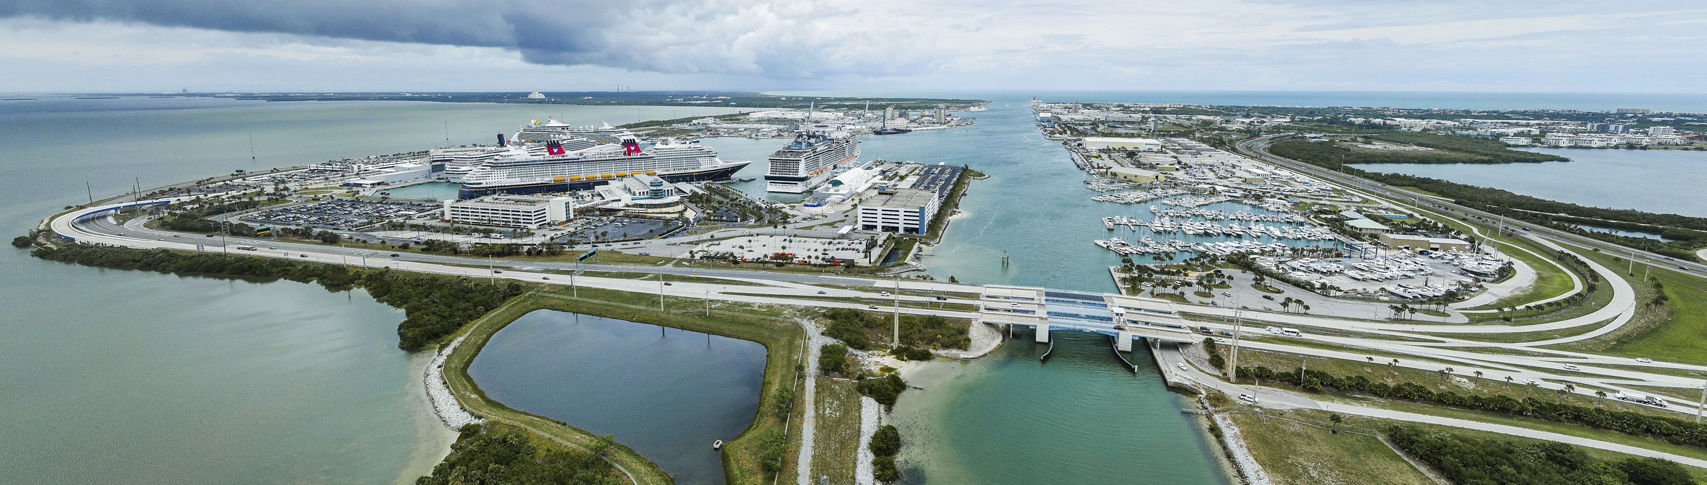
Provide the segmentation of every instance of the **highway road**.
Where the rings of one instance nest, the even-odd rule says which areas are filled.
[[[1244,320],[1242,347],[1319,358],[1384,363],[1399,355],[1396,366],[1434,372],[1450,367],[1454,375],[1468,378],[1479,370],[1485,380],[1536,381],[1537,387],[1551,391],[1573,386],[1578,395],[1591,395],[1597,389],[1647,394],[1634,386],[1676,389],[1681,395],[1702,388],[1702,379],[1675,375],[1680,372],[1707,375],[1707,366],[1661,362],[1640,362],[1627,358],[1540,348],[1536,346],[1580,340],[1602,335],[1629,321],[1635,309],[1634,289],[1613,270],[1590,261],[1591,268],[1602,276],[1613,295],[1612,302],[1584,316],[1526,326],[1433,324],[1347,319],[1305,314],[1246,310],[1187,304],[1181,309],[1203,320],[1190,323],[1230,331],[1235,317]],[[104,214],[81,218],[66,216],[49,221],[54,231],[87,242],[135,247],[238,252],[237,246],[256,246],[251,255],[485,278],[594,287],[686,298],[777,305],[870,309],[871,301],[907,302],[921,307],[943,302],[928,293],[982,293],[982,286],[914,280],[701,268],[684,259],[657,265],[584,265],[583,270],[676,275],[727,280],[728,284],[697,281],[662,285],[659,280],[563,275],[577,267],[574,263],[523,261],[490,261],[478,258],[401,252],[397,253],[263,239],[209,237],[148,229],[137,219],[121,226]],[[1459,337],[1566,330],[1596,325],[1585,335],[1504,343],[1482,342]],[[1338,406],[1265,388],[1265,403],[1322,409]],[[1446,424],[1443,419],[1371,408],[1334,410],[1338,412]],[[976,312],[932,308],[900,307],[900,313],[976,319]],[[1535,227],[1528,236],[1551,249],[1576,250],[1552,241],[1554,234]],[[1685,416],[1696,413],[1695,401],[1666,397],[1670,410]],[[1362,184],[1356,188],[1381,198],[1408,198],[1412,194]],[[1261,328],[1268,325],[1304,328],[1301,337],[1271,336]],[[1603,247],[1603,243],[1565,234],[1573,246]],[[1427,210],[1447,212],[1466,210],[1435,200]],[[1218,388],[1232,385],[1198,375],[1203,385]],[[978,306],[979,300],[950,297],[946,302]],[[897,288],[925,294],[882,295]],[[862,299],[858,301],[818,300],[814,298]],[[1491,429],[1485,425],[1466,426],[1464,422],[1450,425]],[[881,305],[878,310],[894,311],[893,305]],[[1612,449],[1597,441],[1592,447]],[[1663,256],[1646,255],[1657,263]],[[1511,434],[1530,431],[1513,428]]]

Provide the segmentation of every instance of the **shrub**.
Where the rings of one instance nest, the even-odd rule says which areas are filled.
[[[891,425],[884,425],[872,436],[869,443],[869,447],[873,454],[877,456],[894,456],[898,453],[902,444],[900,438],[897,428]]]

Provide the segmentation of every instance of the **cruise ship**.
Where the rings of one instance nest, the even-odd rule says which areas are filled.
[[[585,190],[629,176],[641,174],[654,175],[671,182],[682,182],[726,179],[752,162],[720,160],[715,149],[697,144],[664,139],[643,150],[636,136],[626,133],[616,135],[617,143],[609,143],[565,133],[544,143],[512,143],[505,153],[476,167],[463,176],[459,197],[465,199],[501,193],[520,194]]]
[[[765,177],[768,192],[798,194],[811,190],[833,177],[837,167],[846,162],[855,160],[860,153],[858,139],[842,131],[827,135],[807,130],[798,132],[794,141],[769,157],[770,167]]]

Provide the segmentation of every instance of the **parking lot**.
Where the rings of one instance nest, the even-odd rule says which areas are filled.
[[[327,229],[353,229],[381,222],[390,219],[412,215],[425,211],[438,210],[439,206],[432,204],[393,202],[377,202],[346,200],[338,200],[269,210],[244,216],[240,220],[255,223]]]
[[[911,188],[935,191],[939,197],[945,196],[953,187],[956,181],[963,171],[963,167],[944,165],[926,165],[918,173],[919,178]]]
[[[676,228],[674,221],[666,220],[620,217],[610,217],[606,218],[595,218],[584,223],[583,227],[571,233],[566,238],[584,242],[599,242],[656,237]]]
[[[870,264],[865,251],[867,240],[862,238],[852,239],[814,238],[771,235],[756,235],[698,244],[694,249],[707,257],[730,256],[744,260],[772,260],[774,255],[780,253],[787,254],[790,261],[820,262],[831,259],[851,260],[864,264]]]

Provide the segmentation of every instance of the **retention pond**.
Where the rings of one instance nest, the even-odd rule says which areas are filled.
[[[539,309],[520,318],[495,334],[468,368],[469,374],[489,397],[512,408],[561,421],[596,434],[614,434],[617,441],[638,451],[683,484],[723,484],[724,478],[720,452],[712,449],[714,440],[730,441],[750,426],[758,409],[766,351],[759,343],[608,318]]]

